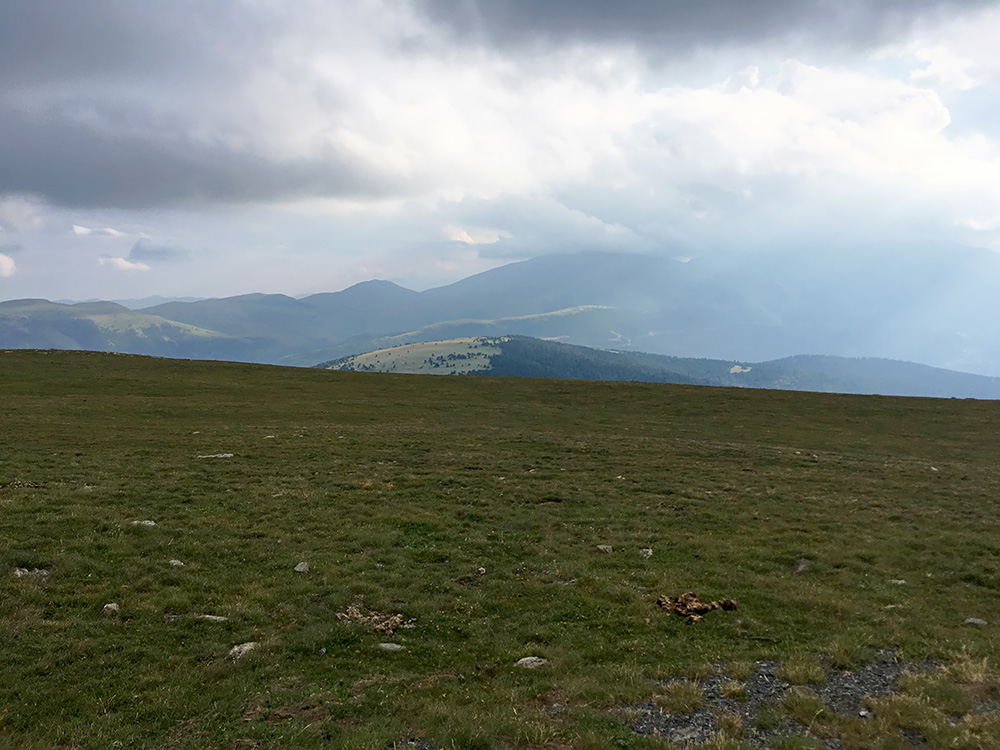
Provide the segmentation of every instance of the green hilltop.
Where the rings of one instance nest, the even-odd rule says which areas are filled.
[[[358,373],[74,352],[0,351],[0,628],[0,746],[44,747],[574,748],[985,748],[1000,748],[996,599],[1000,588],[997,402],[854,396],[664,384]],[[667,610],[686,592],[727,605],[692,623]]]
[[[1000,379],[963,373],[894,360],[824,356],[799,356],[758,363],[700,358],[685,358],[628,351],[596,349],[521,336],[479,337],[435,341],[416,341],[317,364],[318,368],[351,371],[451,375],[483,375],[558,378],[604,381],[633,381],[845,393],[1000,399]]]

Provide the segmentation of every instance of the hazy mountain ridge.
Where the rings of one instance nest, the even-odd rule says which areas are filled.
[[[924,363],[944,369],[1000,375],[1000,294],[1000,255],[965,249],[909,247],[815,251],[808,258],[787,252],[754,252],[736,259],[707,256],[683,262],[660,256],[590,252],[545,256],[502,266],[442,287],[416,292],[387,281],[366,281],[341,291],[296,298],[275,294],[254,294],[189,302],[173,301],[130,312],[137,341],[103,332],[108,325],[75,304],[42,309],[22,300],[18,316],[0,316],[0,346],[26,348],[89,348],[303,366],[404,343],[466,337],[520,335],[593,347],[691,358],[767,362],[808,352],[852,358],[874,357]],[[178,337],[161,329],[166,321],[193,327],[202,333],[178,328]],[[810,380],[806,366],[794,382]]]
[[[91,302],[68,305],[39,300],[0,301],[0,349],[45,348],[79,350],[110,351],[173,357],[206,359],[211,358],[237,358],[246,346],[246,342],[217,332],[156,316],[136,312],[113,302]]]
[[[699,358],[681,358],[637,352],[601,350],[518,336],[495,338],[462,338],[436,342],[404,345],[321,363],[318,368],[372,372],[481,375],[619,381],[633,381],[845,393],[941,397],[1000,399],[1000,379],[955,372],[912,363],[873,358],[855,359],[824,355],[807,355],[757,363]]]

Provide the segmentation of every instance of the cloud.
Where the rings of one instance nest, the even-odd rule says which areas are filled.
[[[144,263],[138,262],[133,262],[121,257],[102,256],[97,260],[101,266],[107,266],[120,271],[150,271],[150,266]]]
[[[451,225],[446,225],[443,229],[443,233],[449,240],[460,242],[471,245],[490,244],[497,243],[500,239],[509,238],[513,235],[503,230],[485,228],[475,230],[471,233],[468,231],[459,227]]]
[[[73,235],[82,236],[88,236],[92,235],[99,236],[106,236],[114,238],[121,238],[125,236],[125,233],[110,227],[106,227],[102,229],[94,229],[79,225],[74,224],[72,228]]]
[[[134,262],[151,261],[163,261],[175,259],[187,255],[187,251],[181,248],[159,242],[147,237],[141,237],[133,245],[128,256],[129,260]]]
[[[15,261],[12,258],[5,254],[0,253],[0,277],[8,277],[12,276],[16,273],[17,269]]]
[[[599,0],[467,0],[461,4],[449,0],[424,0],[418,4],[430,18],[453,31],[454,40],[508,46],[577,43],[615,43],[638,44],[658,56],[683,54],[697,47],[740,44],[758,45],[763,42],[804,36],[816,42],[835,42],[865,46],[909,26],[922,16],[936,17],[967,9],[982,8],[981,0],[845,0],[833,3],[822,0],[704,0],[700,2],[664,2],[660,0],[626,0],[614,4]]]
[[[41,229],[45,223],[42,205],[40,201],[32,196],[13,194],[3,195],[4,190],[0,190],[0,229],[7,231],[28,231]],[[2,124],[0,124],[0,132],[2,132]]]

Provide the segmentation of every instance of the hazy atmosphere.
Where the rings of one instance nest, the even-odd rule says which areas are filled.
[[[336,290],[365,279],[386,278],[419,290],[515,260],[577,250],[607,250],[747,264],[758,255],[828,256],[853,247],[891,247],[895,259],[913,241],[948,249],[960,265],[967,247],[1000,251],[1000,6],[994,2],[733,0],[706,2],[467,1],[74,3],[5,1],[0,14],[0,298],[114,299],[161,295],[221,296],[259,291],[294,295]]]

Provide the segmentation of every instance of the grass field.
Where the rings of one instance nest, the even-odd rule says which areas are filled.
[[[900,729],[918,731],[924,747],[999,747],[997,718],[973,709],[1000,699],[996,669],[1000,582],[1000,402],[886,398],[636,384],[362,374],[68,352],[0,352],[0,747],[343,747],[537,748],[665,747],[665,741],[630,730],[631,707],[667,694],[671,678],[698,679],[724,663],[738,680],[758,660],[782,660],[789,679],[822,680],[823,667],[849,669],[888,647],[907,659],[941,658],[950,669],[907,678],[895,703],[874,704],[881,722],[864,737],[802,695],[774,709],[852,747],[910,747]],[[686,592],[739,603],[693,625],[656,607],[656,597]],[[514,667],[526,655],[549,660],[541,670]],[[735,726],[711,747],[739,747]],[[400,627],[390,634],[371,628],[394,614]],[[239,660],[228,655],[234,645],[259,644]],[[814,747],[808,738],[774,747]]]

